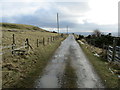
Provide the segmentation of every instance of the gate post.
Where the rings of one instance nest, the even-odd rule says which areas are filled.
[[[112,61],[114,61],[116,52],[116,48],[117,42],[116,40],[118,39],[114,38],[113,43],[113,50]]]

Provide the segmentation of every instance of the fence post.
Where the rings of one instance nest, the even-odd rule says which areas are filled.
[[[45,47],[45,38],[43,36],[43,44]]]
[[[48,41],[47,41],[49,45],[49,36],[48,38]]]
[[[13,37],[12,48],[12,54],[14,54],[14,48],[16,44],[15,43],[15,38],[13,33]]]
[[[114,61],[116,52],[116,44],[117,46],[116,38],[114,38],[113,43],[113,50],[112,61]]]
[[[15,44],[15,38],[13,33],[13,44]]]
[[[37,38],[37,47],[39,47],[39,40]]]
[[[26,47],[25,48],[29,50],[29,42],[27,37],[25,41],[25,45]]]
[[[52,35],[51,37],[51,43],[52,41]]]
[[[53,42],[54,40],[54,35],[53,37]]]

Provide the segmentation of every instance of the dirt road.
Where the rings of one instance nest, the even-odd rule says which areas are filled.
[[[76,88],[103,88],[104,86],[101,82],[100,78],[98,76],[94,70],[90,63],[84,54],[81,48],[77,42],[76,41],[73,35],[69,35],[61,44],[59,48],[56,51],[54,55],[44,70],[43,75],[40,77],[39,78],[36,82],[35,87],[38,88],[58,88],[62,87],[62,77],[64,76],[64,72],[66,64],[66,61],[69,60],[69,56],[70,58],[71,66],[74,68],[77,78],[76,82],[77,86]]]

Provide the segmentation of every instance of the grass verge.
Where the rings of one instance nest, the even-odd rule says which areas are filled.
[[[35,52],[30,54],[27,56],[23,57],[17,56],[11,57],[8,59],[13,58],[13,62],[8,64],[11,65],[6,68],[9,70],[7,71],[11,71],[11,73],[5,77],[4,72],[3,74],[4,78],[3,76],[3,88],[34,88],[34,82],[42,73],[43,67],[44,69],[47,63],[48,63],[50,58],[54,52],[58,47],[60,44],[60,42],[64,39],[62,38],[54,42],[49,45],[46,45],[44,48],[38,47],[38,49],[34,51]],[[9,69],[7,68],[9,67]],[[11,74],[13,75],[10,75]]]
[[[71,66],[71,61],[70,56],[66,62],[65,72],[63,78],[63,82],[62,80],[63,84],[62,82],[62,88],[76,88],[77,86],[76,82],[77,78],[74,68]]]
[[[104,59],[97,57],[93,55],[92,50],[91,52],[89,48],[86,48],[86,47],[85,43],[84,45],[79,43],[82,49],[86,55],[87,57],[90,61],[98,74],[101,78],[107,88],[119,88],[119,84],[120,86],[119,82],[120,82],[117,76],[110,72],[108,64]]]

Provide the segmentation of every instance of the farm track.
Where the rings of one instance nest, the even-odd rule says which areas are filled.
[[[94,70],[92,66],[84,54],[81,48],[77,42],[76,41],[73,35],[69,35],[61,44],[61,46],[57,49],[55,53],[51,59],[51,60],[46,67],[43,72],[43,75],[38,78],[38,80],[36,80],[35,87],[38,88],[61,88],[64,80],[62,80],[62,78],[64,75],[65,68],[66,64],[66,62],[70,62],[71,67],[74,68],[76,76],[77,76],[77,79],[75,83],[77,84],[77,87],[75,88],[104,88],[104,85],[102,84],[100,79],[96,72]]]

